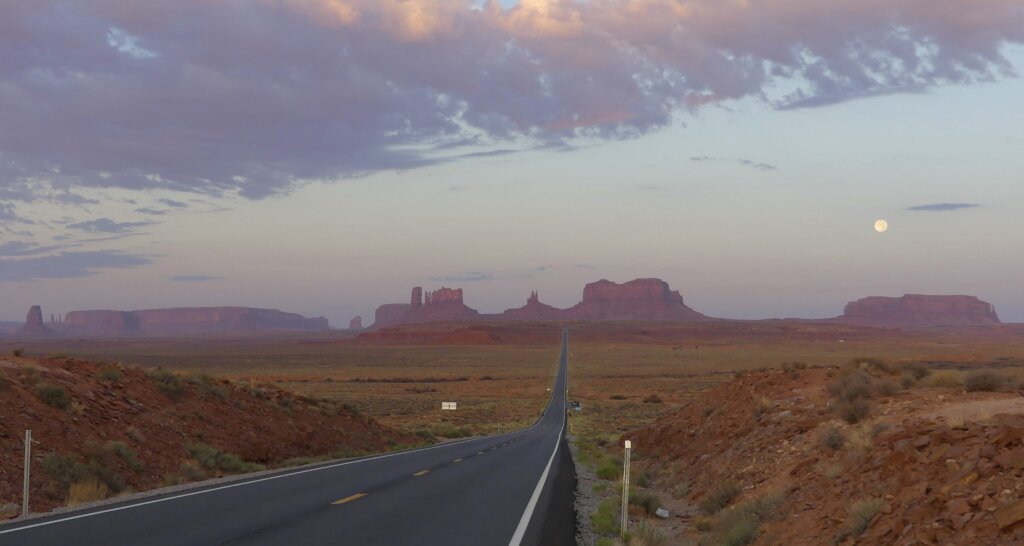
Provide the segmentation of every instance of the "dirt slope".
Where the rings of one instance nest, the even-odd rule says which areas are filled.
[[[629,435],[650,458],[639,463],[657,476],[661,488],[679,493],[682,503],[694,507],[687,525],[676,531],[673,544],[692,540],[704,544],[747,544],[722,528],[728,509],[713,517],[696,515],[695,507],[728,481],[738,486],[738,496],[724,504],[737,506],[776,492],[777,512],[755,528],[753,543],[798,545],[845,544],[1024,544],[1024,398],[1017,393],[964,392],[962,388],[926,388],[914,386],[887,396],[875,395],[868,420],[851,426],[836,417],[835,399],[826,386],[835,381],[839,370],[809,369],[748,374],[708,391],[698,402]],[[864,518],[864,533],[849,532],[856,527],[855,507]],[[835,449],[824,441],[832,430],[842,445]],[[748,503],[751,514],[768,511]],[[701,535],[696,526],[711,530]]]
[[[113,494],[119,491],[139,491],[163,485],[281,464],[293,458],[327,455],[346,455],[385,450],[396,443],[410,443],[410,438],[336,403],[299,397],[269,385],[236,384],[203,376],[183,376],[126,366],[101,364],[65,359],[32,359],[0,356],[0,505],[20,504],[24,430],[32,428],[34,440],[32,486],[32,511],[41,511],[65,504],[71,483],[91,482]]]

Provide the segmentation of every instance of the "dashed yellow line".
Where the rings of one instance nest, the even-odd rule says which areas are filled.
[[[339,505],[347,503],[361,498],[367,496],[367,493],[358,493],[342,499],[336,501],[331,504],[335,505]]]
[[[425,474],[429,473],[429,470],[423,470],[413,474],[413,476],[418,477],[425,475]]]

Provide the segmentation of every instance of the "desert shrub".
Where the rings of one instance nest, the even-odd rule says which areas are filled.
[[[5,376],[1,373],[0,374],[0,391],[4,390],[8,387],[10,383]]]
[[[47,383],[36,386],[35,393],[38,399],[47,405],[58,409],[67,410],[70,405],[71,400],[66,390],[60,386]]]
[[[168,473],[163,476],[162,485],[166,487],[171,486],[176,486],[182,484],[185,480],[178,474],[172,473]]]
[[[655,394],[650,394],[643,399],[644,404],[645,403],[660,404],[664,402],[659,395]]]
[[[848,510],[848,515],[847,522],[843,529],[839,532],[835,538],[835,543],[842,542],[848,538],[860,536],[868,527],[870,523],[875,516],[881,509],[884,503],[881,499],[875,498],[868,498],[859,500],[853,503]]]
[[[620,465],[613,459],[605,457],[601,461],[595,471],[598,478],[606,480],[613,480],[617,478],[622,471]]]
[[[917,380],[911,375],[905,372],[902,376],[900,384],[903,389],[908,389],[912,387],[916,384]]]
[[[646,470],[642,470],[635,475],[632,479],[636,486],[643,488],[649,487],[651,480],[650,476]]]
[[[821,434],[821,444],[825,447],[834,451],[841,449],[845,443],[846,439],[841,431],[836,426],[830,426]]]
[[[179,399],[184,393],[184,387],[179,376],[169,371],[158,368],[153,370],[148,371],[146,375],[156,383],[157,389],[172,399]]]
[[[197,462],[191,461],[185,461],[180,464],[179,469],[184,478],[190,481],[197,481],[206,479],[207,475],[206,473]]]
[[[876,388],[879,395],[884,396],[892,396],[896,394],[900,391],[900,386],[891,380],[883,380],[878,382]]]
[[[618,394],[613,394],[609,396],[609,399],[614,400],[625,400],[628,398],[624,395]]]
[[[747,501],[735,507],[724,510],[720,513],[713,528],[714,544],[719,544],[727,546],[744,546],[753,542],[756,538],[760,525],[777,517],[783,501],[782,494],[774,493]]]
[[[314,458],[308,457],[294,457],[283,462],[281,466],[288,467],[294,467],[306,465],[315,462]]]
[[[989,370],[979,370],[968,373],[964,381],[964,389],[969,392],[984,391],[998,391],[1004,389],[1008,383],[1008,377]]]
[[[480,381],[489,381],[495,379],[491,376],[489,375],[485,375],[480,377]]]
[[[198,392],[204,396],[210,396],[221,399],[227,399],[227,392],[219,383],[217,379],[205,374],[195,374],[188,376],[189,383],[195,385]]]
[[[19,348],[12,350],[12,356],[17,357],[21,357],[23,354],[23,349]]]
[[[70,456],[59,453],[50,453],[43,458],[42,465],[43,470],[52,480],[56,482],[62,491],[67,490],[72,483],[82,482],[90,477],[89,468]]]
[[[468,429],[464,427],[456,427],[452,425],[443,425],[434,428],[433,431],[434,435],[449,438],[462,438],[471,436],[472,432]]]
[[[415,435],[419,437],[423,440],[428,443],[435,443],[438,441],[436,437],[430,430],[424,429],[419,429],[414,432]],[[389,440],[393,440],[390,437]]]
[[[105,499],[109,496],[110,490],[106,485],[95,478],[90,478],[84,481],[72,483],[69,487],[66,501],[66,505],[70,507]]]
[[[661,499],[656,495],[650,492],[634,491],[630,493],[628,500],[629,504],[640,507],[644,510],[647,515],[651,516],[655,515],[656,510],[661,507]]]
[[[20,512],[21,508],[19,505],[12,503],[0,503],[0,519],[12,517],[18,515]]]
[[[928,384],[932,387],[939,388],[955,388],[963,386],[963,380],[961,374],[950,370],[945,370],[931,374]]]
[[[713,490],[706,494],[699,504],[701,511],[708,515],[714,515],[727,506],[739,495],[740,489],[738,485],[731,481],[725,481],[716,486]]]
[[[600,503],[596,512],[591,515],[591,525],[594,532],[600,535],[617,535],[619,532],[620,525],[616,499],[607,499]]]
[[[145,438],[142,434],[137,428],[133,426],[129,426],[125,431],[126,435],[132,440],[138,443],[144,443]]]
[[[850,424],[855,424],[863,420],[870,414],[871,406],[869,401],[864,398],[855,398],[853,399],[841,399],[835,402],[834,408],[837,414],[845,421]]]
[[[627,546],[662,546],[667,544],[667,537],[660,530],[644,521],[640,521],[628,534]]]
[[[112,383],[119,381],[122,377],[121,371],[114,367],[110,366],[102,366],[97,375],[98,379],[103,382]]]
[[[918,362],[910,362],[903,365],[903,370],[904,374],[908,374],[916,380],[920,381],[929,375],[931,371],[925,364]]]
[[[128,467],[135,471],[143,470],[143,465],[138,459],[134,451],[123,442],[119,441],[110,441],[103,445],[102,450],[106,453],[116,456],[122,460]]]
[[[856,357],[850,361],[847,365],[848,368],[857,369],[864,371],[869,370],[876,370],[883,373],[893,375],[898,373],[898,369],[888,364],[884,360],[874,357]]]
[[[709,406],[710,407],[706,407],[703,411],[703,415],[705,418],[711,416],[716,410],[716,408]]]
[[[222,472],[229,473],[250,472],[260,470],[264,467],[260,465],[244,461],[237,455],[229,452],[225,452],[203,443],[196,443],[188,446],[189,452],[204,469],[210,472]]]

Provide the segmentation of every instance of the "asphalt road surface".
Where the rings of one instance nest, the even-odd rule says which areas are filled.
[[[0,526],[0,545],[204,545],[211,544],[252,545],[442,545],[446,546],[527,545],[554,546],[574,544],[575,521],[572,509],[572,492],[575,482],[564,441],[566,402],[568,333],[564,333],[558,371],[546,410],[533,427],[511,433],[455,442],[412,451],[323,464],[226,484],[215,485]]]

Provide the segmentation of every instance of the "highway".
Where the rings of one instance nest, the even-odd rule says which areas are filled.
[[[0,526],[0,545],[64,546],[69,545],[337,545],[554,546],[573,543],[572,492],[575,482],[564,438],[568,357],[568,333],[563,333],[561,356],[551,396],[543,415],[532,427],[510,433],[443,444],[417,450],[328,463],[227,483],[219,484]]]

